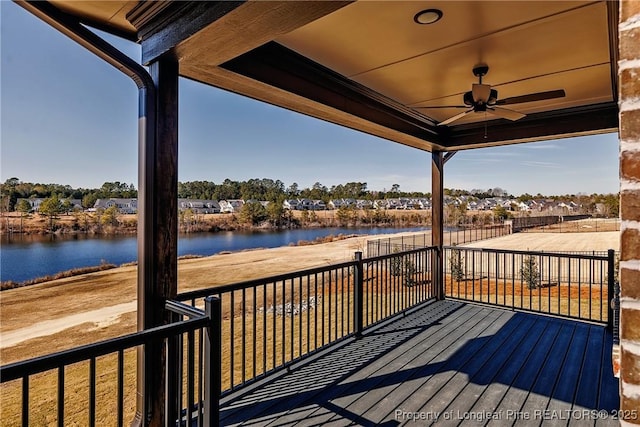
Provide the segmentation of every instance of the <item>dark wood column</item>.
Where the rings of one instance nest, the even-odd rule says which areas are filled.
[[[163,306],[166,300],[177,295],[177,171],[178,139],[178,61],[168,58],[162,58],[150,64],[149,70],[154,82],[157,102],[141,109],[139,156],[138,233],[138,330],[147,329],[169,322]],[[150,426],[164,426],[164,408],[166,375],[165,371],[166,349],[163,342],[147,344],[138,354],[137,414],[133,425]],[[148,119],[155,114],[155,125]],[[141,94],[141,106],[145,103]]]
[[[433,295],[439,300],[444,299],[443,266],[443,224],[444,220],[443,181],[443,171],[444,163],[442,151],[432,151],[432,245],[437,248],[432,264],[432,283]]]

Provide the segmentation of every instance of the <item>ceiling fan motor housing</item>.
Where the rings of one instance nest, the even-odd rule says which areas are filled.
[[[476,77],[480,77],[485,76],[488,72],[489,68],[487,64],[482,63],[475,65],[472,71],[473,71],[473,73]]]

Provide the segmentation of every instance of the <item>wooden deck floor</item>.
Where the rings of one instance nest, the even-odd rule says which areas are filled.
[[[288,372],[273,377],[253,388],[225,399],[221,411],[221,424],[226,425],[383,425],[388,426],[404,424],[425,425],[619,425],[611,416],[596,416],[599,410],[612,411],[618,408],[618,382],[611,372],[611,335],[601,326],[450,301],[432,303],[366,334],[363,338],[348,342]]]

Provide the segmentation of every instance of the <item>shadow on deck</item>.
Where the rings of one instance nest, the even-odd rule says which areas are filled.
[[[617,425],[617,421],[599,411],[611,412],[619,408],[618,381],[612,374],[611,365],[612,336],[601,326],[450,301],[431,303],[365,334],[361,339],[346,342],[286,372],[269,378],[247,389],[229,396],[221,404],[221,425],[268,425],[399,425],[415,421],[420,425],[542,425]]]

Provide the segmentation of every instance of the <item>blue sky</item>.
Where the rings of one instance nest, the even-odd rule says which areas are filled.
[[[0,181],[15,177],[26,182],[56,183],[87,188],[99,187],[108,180],[137,184],[137,88],[127,77],[12,3],[2,0],[0,4],[0,144]],[[390,189],[396,182],[403,191],[430,191],[430,154],[187,80],[180,81],[179,152],[179,181],[206,180],[220,183],[226,178],[241,180],[256,178],[281,179],[287,186],[296,181],[302,189],[318,182],[329,186],[352,181],[367,182],[369,190]],[[516,195],[524,193],[552,195],[586,193],[614,193],[619,190],[617,134],[610,134],[460,152],[447,163],[445,169],[445,187],[471,190],[500,187]],[[140,60],[140,48],[132,43],[101,34],[110,42],[136,60]]]

